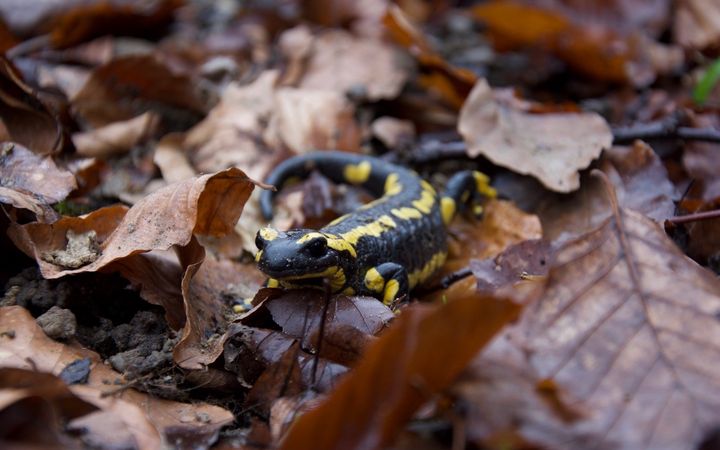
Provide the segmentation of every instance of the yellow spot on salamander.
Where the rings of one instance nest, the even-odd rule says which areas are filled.
[[[333,234],[315,232],[311,232],[304,235],[295,242],[300,245],[318,237],[326,237],[328,247],[337,251],[346,251],[354,257],[358,257],[356,251],[353,245],[346,240]]]
[[[399,283],[396,279],[391,279],[386,283],[384,292],[383,297],[383,303],[387,305],[391,304],[396,297],[399,290]]]
[[[371,268],[366,272],[364,282],[365,285],[370,291],[378,293],[383,292],[385,285],[385,280],[376,268]]]
[[[473,171],[473,176],[476,183],[476,187],[477,191],[486,197],[491,198],[495,198],[497,195],[497,191],[490,186],[490,181],[489,177],[481,172],[477,171]]]
[[[444,225],[448,225],[451,222],[455,214],[456,210],[456,204],[454,200],[450,197],[442,197],[441,202],[441,213]]]
[[[345,166],[344,171],[344,178],[348,183],[358,185],[363,183],[367,181],[370,175],[372,167],[370,161],[363,161],[356,165],[349,165]]]
[[[272,288],[276,288],[279,286],[279,282],[278,280],[273,278],[269,278],[267,281],[267,287]]]
[[[384,232],[396,228],[397,225],[391,217],[387,215],[383,215],[374,221],[364,225],[359,226],[339,235],[344,240],[348,242],[353,246],[359,241],[359,239],[365,236],[378,237]]]
[[[405,207],[395,208],[390,211],[395,216],[401,219],[406,220],[418,219],[422,217],[422,213],[415,208]]]
[[[428,262],[421,268],[414,271],[408,275],[409,287],[411,289],[429,279],[444,263],[447,256],[446,252],[438,252],[432,256]]]
[[[396,173],[392,173],[385,179],[384,192],[384,196],[391,196],[399,194],[402,191],[403,187],[399,180],[399,175]]]
[[[483,206],[479,205],[477,205],[473,207],[473,214],[478,217],[482,215],[484,210]]]
[[[434,188],[430,183],[423,179],[421,179],[421,185],[423,189],[428,191],[434,195],[436,194],[436,192]]]
[[[431,192],[427,190],[422,190],[420,199],[415,200],[411,203],[415,208],[422,212],[422,213],[429,214],[435,202],[435,195]]]
[[[278,231],[272,228],[268,227],[264,227],[260,229],[259,233],[262,239],[266,240],[267,241],[271,241],[277,238],[279,234]]]
[[[260,261],[263,251],[261,250],[257,252],[255,256],[255,261],[258,262]]]

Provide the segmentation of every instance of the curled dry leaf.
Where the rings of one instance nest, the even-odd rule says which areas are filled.
[[[243,206],[254,186],[253,182],[239,169],[229,169],[222,172],[206,175],[165,187],[137,203],[129,210],[119,207],[108,207],[78,218],[65,217],[51,226],[42,224],[14,225],[13,237],[15,243],[29,255],[35,257],[45,278],[57,278],[74,273],[95,271],[121,259],[152,250],[166,250],[174,246],[184,246],[189,244],[193,234],[217,236],[231,232],[241,212]],[[67,230],[80,234],[95,230],[101,253],[97,260],[79,269],[66,271],[44,261],[39,257],[46,252],[65,248]]]
[[[51,223],[59,219],[59,214],[51,207],[44,202],[40,200],[35,196],[22,192],[0,186],[0,203],[13,206],[15,208],[30,211],[38,222],[47,223]]]
[[[559,192],[570,192],[580,187],[578,170],[588,167],[592,160],[598,157],[603,149],[609,148],[612,143],[612,134],[608,125],[602,117],[594,113],[579,113],[553,112],[545,114],[534,114],[530,111],[531,105],[499,92],[495,94],[485,80],[479,80],[462,108],[457,128],[466,142],[468,155],[473,158],[481,154],[494,163],[522,174],[528,174],[536,178],[549,189]]]
[[[19,72],[8,59],[0,54],[0,92],[3,100],[0,104],[0,126],[0,140],[10,140],[20,143],[36,153],[43,155],[58,153],[62,148],[65,142],[65,128],[61,121],[59,108],[30,86],[23,80]]]
[[[63,201],[77,186],[76,179],[70,171],[59,168],[50,156],[42,156],[18,144],[8,142],[0,144],[0,186],[11,189],[31,194],[39,200],[49,204]]]
[[[131,55],[119,57],[95,69],[90,77],[78,94],[73,98],[73,105],[80,115],[91,124],[97,127],[120,121],[128,120],[150,110],[167,119],[193,121],[206,113],[212,103],[208,93],[200,91],[198,85],[187,76],[175,74],[168,66],[153,55]]]
[[[125,121],[117,122],[92,130],[73,134],[72,139],[78,154],[88,157],[106,158],[110,156],[125,153],[154,133],[158,125],[159,117],[150,111],[139,116]]]
[[[0,371],[0,415],[5,419],[0,427],[0,444],[4,448],[24,448],[38,446],[45,448],[74,448],[79,445],[66,433],[65,426],[67,422],[96,410],[94,406],[76,397],[64,382],[54,375],[35,371],[4,366]]]
[[[625,209],[615,209],[615,214],[598,228],[559,247],[549,273],[548,285],[541,299],[526,311],[518,325],[508,330],[508,336],[526,356],[527,372],[558,387],[562,403],[584,410],[585,417],[571,424],[561,425],[551,417],[523,410],[513,410],[520,419],[515,421],[522,435],[541,445],[553,447],[571,444],[574,448],[594,445],[616,448],[690,449],[698,446],[707,431],[717,427],[720,408],[720,377],[710,368],[717,364],[720,353],[715,336],[720,335],[717,315],[720,310],[720,283],[716,277],[687,258],[654,222],[635,212]]]
[[[354,108],[343,94],[334,91],[288,88],[280,88],[274,94],[274,111],[264,135],[266,143],[272,147],[283,145],[298,154],[321,148],[329,148],[348,151],[359,151],[361,139],[360,130],[354,119]]]
[[[711,0],[686,0],[677,4],[674,19],[674,24],[673,29],[675,42],[685,47],[700,50],[717,43],[720,38],[720,4]]]
[[[179,366],[188,369],[201,369],[215,361],[223,351],[223,346],[227,338],[228,318],[232,316],[230,297],[236,285],[245,285],[247,290],[257,291],[265,278],[254,264],[241,264],[230,261],[219,261],[213,258],[202,259],[195,257],[191,261],[201,260],[203,262],[190,264],[183,278],[182,287],[185,309],[186,323],[180,340],[173,351],[173,358]]]
[[[661,160],[645,142],[638,141],[631,146],[616,146],[604,152],[598,165],[599,169],[605,173],[613,184],[621,205],[639,212],[656,221],[660,222],[674,215],[675,208],[674,201],[677,197],[677,193]],[[535,211],[542,221],[545,238],[551,241],[564,240],[581,235],[595,228],[605,221],[612,212],[607,201],[603,184],[594,177],[588,177],[583,180],[581,189],[560,199],[556,194],[547,194],[537,199],[534,206]]]
[[[405,308],[396,323],[376,341],[370,345],[360,361],[319,406],[296,419],[279,447],[285,450],[311,447],[320,449],[343,448],[381,448],[390,445],[403,426],[423,403],[450,384],[479,350],[506,324],[516,318],[522,308],[517,304],[498,298],[479,296],[471,290],[463,297],[436,306],[416,305]]]
[[[330,30],[317,35],[312,41],[305,64],[305,69],[297,87],[302,89],[335,91],[344,96],[349,94],[372,101],[394,98],[398,96],[409,75],[408,68],[402,65],[402,55],[393,47],[378,39],[357,37],[341,30]],[[301,52],[307,52],[302,47]]]
[[[487,25],[496,46],[502,49],[511,49],[527,47],[541,47],[553,53],[577,71],[598,80],[644,86],[650,84],[659,73],[667,73],[678,68],[684,62],[681,49],[663,46],[635,29],[623,34],[595,20],[576,23],[562,12],[541,8],[516,0],[495,0],[473,7],[472,14]]]
[[[396,5],[389,5],[383,21],[386,30],[392,39],[410,52],[417,61],[422,70],[418,80],[421,86],[435,93],[452,107],[459,109],[477,81],[477,77],[472,71],[450,65],[442,56],[433,49],[419,29],[413,25],[403,10]]]
[[[163,137],[157,145],[154,153],[153,160],[160,170],[164,180],[169,183],[175,183],[193,177],[196,173],[189,161],[188,157],[182,147],[184,135],[180,133],[169,133]]]
[[[220,428],[234,419],[231,413],[219,407],[201,403],[186,404],[155,398],[129,388],[120,390],[115,383],[121,379],[120,375],[101,362],[99,355],[87,350],[66,345],[53,341],[44,334],[27,311],[20,307],[5,307],[0,309],[0,345],[4,351],[0,354],[0,366],[25,369],[57,375],[66,367],[79,359],[88,358],[93,362],[88,383],[69,386],[69,390],[83,401],[99,408],[102,412],[76,419],[71,426],[83,431],[83,438],[98,444],[110,442],[122,444],[122,448],[135,447],[144,450],[160,448],[165,439],[177,432],[193,433],[205,437],[204,447],[214,441]]]

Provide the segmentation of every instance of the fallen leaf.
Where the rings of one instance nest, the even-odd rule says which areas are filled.
[[[230,261],[219,261],[211,257],[203,259],[198,268],[190,264],[183,278],[183,296],[185,300],[185,315],[187,319],[181,338],[173,352],[174,359],[179,366],[186,369],[202,369],[217,359],[223,351],[223,346],[227,338],[228,320],[232,315],[232,303],[228,297],[235,285],[240,284],[249,285],[248,289],[252,291],[259,289],[265,277],[253,264],[241,264]],[[190,261],[197,261],[199,257],[190,257]]]
[[[287,88],[277,88],[274,98],[274,110],[265,133],[265,142],[271,146],[284,146],[296,153],[302,153],[318,149],[329,148],[347,151],[359,151],[361,136],[359,128],[354,119],[354,109],[344,95],[338,92],[323,90]]]
[[[15,208],[22,209],[29,211],[35,216],[35,220],[44,223],[51,223],[59,219],[59,214],[47,204],[33,195],[0,186],[0,203],[7,205],[11,205]],[[8,215],[12,216],[14,221],[18,219],[10,212]]]
[[[302,16],[306,19],[326,27],[338,28],[342,26],[348,26],[357,36],[378,38],[382,36],[382,28],[380,22],[389,2],[385,0],[321,0],[310,2],[301,3]]]
[[[496,46],[502,49],[513,49],[527,47],[540,47],[555,54],[576,71],[599,80],[645,86],[651,83],[659,73],[666,73],[679,67],[683,61],[681,49],[664,46],[635,29],[623,34],[595,20],[577,23],[561,12],[542,8],[515,0],[496,0],[473,7],[472,14],[486,24]]]
[[[387,116],[383,116],[374,120],[371,125],[371,130],[373,137],[379,140],[387,149],[401,151],[411,148],[415,140],[415,127],[412,122]]]
[[[14,448],[38,446],[45,448],[75,448],[79,445],[67,432],[64,427],[67,422],[96,410],[94,406],[80,399],[72,393],[66,384],[56,376],[27,369],[4,367],[0,369],[0,416],[4,419],[0,424],[0,445],[6,448]]]
[[[266,150],[262,144],[262,134],[274,108],[273,98],[278,75],[278,71],[264,71],[252,83],[242,86],[231,84],[226,88],[219,102],[209,113],[205,119],[190,130],[187,134],[183,145],[194,168],[201,172],[221,170],[227,167],[235,166],[243,168],[251,178],[262,180],[274,165],[273,159],[267,157]]]
[[[397,5],[390,5],[387,10],[383,22],[390,37],[397,43],[409,51],[416,59],[422,70],[418,80],[421,86],[435,93],[442,99],[457,110],[461,107],[472,88],[476,84],[477,78],[475,74],[469,70],[453,66],[443,59],[431,46],[423,34]]]
[[[705,200],[711,200],[720,196],[720,180],[717,176],[720,171],[720,159],[717,158],[717,148],[713,143],[697,141],[699,142],[687,142],[684,146],[684,151],[682,155],[682,163],[689,176],[694,179],[702,182],[702,198]],[[716,128],[720,126],[720,122],[715,114],[698,114],[691,117],[691,125],[698,128]]]
[[[152,55],[131,55],[119,57],[95,69],[83,87],[73,100],[74,107],[83,118],[94,126],[99,127],[115,122],[127,120],[149,111],[155,112],[166,121],[172,120],[171,125],[178,126],[180,122],[193,122],[207,112],[212,102],[209,92],[202,92],[197,84],[187,76],[175,74],[168,66]]]
[[[390,445],[403,426],[423,403],[452,383],[473,356],[507,323],[516,317],[523,307],[505,300],[480,296],[470,291],[463,297],[436,306],[416,305],[405,308],[395,324],[375,342],[371,344],[352,372],[342,379],[337,386],[319,406],[296,419],[281,442],[280,449],[306,448],[310,445],[318,449],[343,448],[380,448]]]
[[[182,147],[185,136],[180,133],[169,133],[162,138],[155,149],[153,160],[160,170],[164,180],[169,183],[175,183],[192,177],[197,174],[190,163],[189,159]]]
[[[529,104],[520,102],[503,93],[493,92],[485,80],[479,80],[460,112],[458,129],[466,143],[468,156],[475,157],[482,154],[494,163],[522,174],[528,174],[538,179],[546,188],[559,192],[571,192],[579,187],[579,169],[584,169],[607,148],[612,145],[612,134],[606,121],[596,113],[562,113],[532,114]]]
[[[156,131],[158,124],[158,116],[150,111],[126,121],[112,123],[105,126],[88,131],[73,134],[72,139],[78,154],[83,156],[105,158],[114,155],[126,153]]]
[[[74,175],[67,170],[59,168],[51,156],[42,156],[18,144],[6,142],[0,145],[0,186],[11,189],[25,192],[48,204],[60,202],[66,198],[77,186]]]
[[[204,251],[194,235],[223,235],[231,232],[255,184],[237,168],[213,174],[205,175],[166,187],[145,198],[129,209],[118,205],[97,210],[83,217],[65,217],[52,224],[32,223],[24,225],[13,224],[9,232],[14,243],[27,254],[35,258],[45,278],[53,279],[77,273],[101,271],[118,271],[140,288],[141,295],[150,302],[164,307],[171,327],[178,328],[185,324],[185,315],[180,286],[185,272],[201,262],[204,257]],[[55,251],[68,250],[67,234],[71,231],[76,235],[95,233],[93,241],[97,248],[96,258],[79,268],[71,269],[56,265],[46,256]],[[172,248],[176,251],[171,257],[159,253]]]
[[[357,37],[341,30],[327,30],[314,37],[311,44],[305,64],[305,69],[299,81],[298,88],[312,90],[329,90],[344,95],[351,95],[371,101],[396,98],[409,76],[408,67],[403,67],[401,54],[393,47],[378,39]]]
[[[711,0],[686,0],[677,4],[674,16],[673,33],[673,37],[674,41],[686,48],[701,50],[709,46],[716,44],[720,36],[720,4]]]
[[[639,212],[660,223],[675,214],[675,206],[674,201],[678,195],[676,188],[668,178],[668,174],[661,160],[649,146],[640,140],[631,146],[616,146],[604,152],[597,167],[606,174],[616,190],[618,199],[621,205]],[[555,194],[542,195],[534,201],[533,209],[541,219],[545,238],[552,242],[569,239],[583,234],[600,225],[612,212],[606,199],[603,184],[593,177],[583,177],[580,189],[568,196],[559,197]]]
[[[576,448],[591,445],[616,448],[662,448],[695,449],[709,430],[717,427],[720,408],[720,381],[711,368],[720,354],[711,336],[720,333],[716,316],[720,308],[720,283],[716,277],[687,258],[652,220],[630,210],[616,208],[614,215],[598,228],[559,247],[549,273],[547,288],[541,299],[526,310],[518,325],[508,330],[507,336],[523,354],[538,383],[550,381],[560,390],[562,403],[584,410],[586,416],[571,424],[559,424],[550,417],[516,409],[512,413],[520,418],[515,422],[521,434],[537,444],[553,448],[570,444]]]
[[[0,346],[4,350],[0,356],[0,366],[57,374],[79,358],[91,358],[92,367],[88,383],[69,386],[71,393],[83,401],[101,409],[102,415],[93,414],[74,421],[70,428],[77,427],[84,430],[84,438],[99,445],[105,442],[118,442],[145,450],[158,449],[164,440],[182,430],[205,437],[204,446],[211,444],[222,426],[231,422],[234,418],[230,412],[219,407],[201,403],[187,404],[159,399],[128,388],[119,389],[115,382],[121,379],[120,375],[101,362],[99,355],[85,349],[68,346],[49,339],[36,324],[28,312],[20,307],[0,307],[0,330],[2,334]],[[12,339],[7,335],[12,332]]]
[[[505,289],[527,280],[535,281],[543,279],[547,274],[552,256],[549,244],[542,240],[527,240],[511,246],[494,258],[488,258],[480,260],[471,260],[470,265],[477,284],[477,290],[488,295],[497,294],[501,289]]]
[[[67,138],[65,126],[62,119],[61,105],[54,103],[54,99],[29,86],[22,78],[19,72],[5,56],[0,55],[0,90],[3,100],[0,104],[0,124],[4,126],[7,137],[0,126],[0,139],[14,141],[41,155],[45,155],[57,153],[64,147]]]

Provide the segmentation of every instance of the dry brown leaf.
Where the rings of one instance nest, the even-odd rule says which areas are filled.
[[[551,267],[547,288],[541,299],[526,311],[518,325],[508,331],[507,336],[528,360],[523,372],[535,374],[537,382],[550,382],[557,386],[561,402],[585,413],[583,418],[571,424],[562,424],[534,411],[512,410],[522,435],[539,444],[551,447],[570,445],[574,447],[685,449],[697,448],[707,431],[718,426],[720,407],[720,379],[712,369],[719,361],[720,349],[715,338],[720,332],[717,315],[720,310],[720,280],[687,258],[654,222],[634,211],[616,209],[616,214],[598,228],[561,246]]]
[[[174,73],[170,67],[153,55],[130,55],[117,58],[95,69],[86,83],[73,100],[74,107],[85,120],[97,127],[120,121],[128,120],[151,110],[167,120],[190,122],[205,114],[212,102],[207,92],[201,92],[200,87],[187,76]]]
[[[29,193],[47,203],[56,203],[65,199],[71,191],[77,188],[76,180],[72,173],[64,169],[59,168],[50,156],[41,156],[18,144],[6,143],[0,144],[0,186]]]
[[[432,48],[423,34],[410,20],[404,12],[396,5],[390,5],[383,20],[387,32],[395,42],[405,48],[415,57],[423,72],[418,79],[421,86],[436,94],[448,104],[457,110],[460,109],[467,96],[477,81],[476,75],[471,71],[451,65],[446,61]]]
[[[242,264],[229,261],[219,261],[213,258],[202,259],[197,257],[189,257],[191,261],[203,261],[199,263],[190,264],[183,278],[183,296],[185,300],[185,313],[187,320],[180,340],[173,350],[173,358],[179,366],[188,369],[202,369],[217,359],[223,351],[223,346],[227,338],[228,320],[232,315],[232,304],[229,298],[237,285],[246,285],[246,290],[257,291],[266,277],[252,264]]]
[[[185,152],[182,148],[184,135],[180,133],[169,133],[162,138],[155,149],[153,160],[160,170],[164,180],[168,183],[175,183],[192,177],[197,174],[191,165]]]
[[[409,75],[408,68],[402,65],[402,55],[394,48],[381,40],[354,36],[347,32],[335,29],[323,32],[313,39],[305,65],[305,70],[297,86],[302,89],[335,91],[343,96],[349,94],[372,101],[393,99],[398,96]],[[286,55],[292,59],[293,55]]]
[[[335,91],[288,88],[280,88],[275,92],[273,113],[265,133],[265,142],[272,147],[284,146],[297,154],[323,148],[329,148],[348,151],[359,151],[362,135],[354,119],[355,110],[343,94]]]
[[[32,151],[41,155],[47,155],[57,153],[64,147],[66,139],[66,131],[61,119],[60,106],[25,82],[19,72],[6,57],[0,54],[0,94],[4,100],[0,102],[0,139],[15,141],[27,147]]]
[[[278,75],[277,71],[265,71],[252,83],[242,86],[231,84],[224,91],[220,101],[210,112],[206,118],[188,132],[183,145],[194,167],[200,172],[215,171],[234,166],[243,168],[250,177],[260,180],[265,177],[274,164],[273,158],[268,158],[261,143],[264,126],[269,120],[274,107],[273,99]]]
[[[13,206],[14,208],[23,209],[31,212],[35,217],[37,221],[45,223],[51,223],[59,219],[59,214],[51,207],[33,195],[0,186],[0,203]]]
[[[491,89],[485,80],[479,80],[461,110],[458,128],[467,145],[467,152],[470,157],[484,156],[494,163],[522,174],[528,174],[536,178],[549,189],[559,192],[570,192],[580,187],[578,170],[586,168],[601,152],[612,144],[612,134],[608,125],[602,117],[594,113],[562,113],[533,114],[529,111],[530,105]]]
[[[81,218],[64,218],[52,225],[39,224],[15,225],[12,237],[17,245],[37,260],[45,278],[57,278],[74,273],[97,271],[115,261],[140,253],[152,250],[167,250],[174,246],[184,246],[189,244],[193,234],[217,236],[231,232],[254,185],[239,169],[229,169],[222,172],[202,176],[163,188],[134,205],[127,213],[119,208],[113,207],[101,209]],[[66,234],[70,229],[78,235],[95,231],[100,251],[99,258],[78,270],[67,270],[44,261],[42,255],[53,250],[60,250],[66,248]]]
[[[720,4],[712,0],[685,0],[677,3],[674,18],[674,24],[673,28],[674,36],[674,41],[686,48],[690,48],[700,50],[717,43],[720,38]]]
[[[621,205],[639,212],[656,221],[661,222],[674,215],[675,208],[674,201],[677,197],[676,189],[669,179],[667,172],[661,160],[647,144],[637,141],[634,145],[625,147],[615,146],[603,153],[598,166],[608,177],[613,184]],[[533,208],[543,223],[544,237],[550,241],[563,240],[584,234],[600,225],[611,213],[604,191],[603,185],[595,177],[584,177],[581,189],[568,196],[560,198],[554,194],[542,196],[535,201]]]
[[[319,449],[346,448],[384,448],[391,444],[403,426],[424,402],[449,385],[477,352],[507,323],[517,317],[522,307],[506,300],[480,296],[468,290],[465,296],[436,306],[416,305],[405,308],[396,323],[376,341],[369,346],[363,357],[355,367],[337,386],[319,406],[296,419],[279,447],[285,450],[313,447]]]
[[[339,28],[345,26],[350,28],[355,35],[377,38],[381,37],[382,33],[381,20],[389,2],[385,0],[319,0],[310,2],[301,2],[303,18],[327,27]]]
[[[29,369],[58,375],[66,366],[79,358],[90,358],[93,364],[87,385],[70,385],[71,392],[84,401],[97,407],[103,411],[103,416],[88,417],[75,424],[82,423],[89,441],[98,443],[119,441],[145,450],[160,448],[163,439],[181,431],[208,436],[205,446],[210,444],[220,427],[234,420],[231,413],[219,407],[201,403],[186,404],[155,398],[131,389],[119,389],[115,382],[121,379],[120,375],[101,362],[98,355],[85,349],[72,347],[53,341],[44,334],[27,311],[20,307],[0,307],[0,347],[3,351],[0,355],[0,366]]]
[[[530,47],[539,47],[553,53],[577,71],[598,80],[644,86],[650,84],[659,73],[667,73],[680,67],[683,61],[681,49],[662,45],[635,28],[620,32],[621,27],[609,27],[588,14],[586,20],[575,22],[566,11],[562,11],[540,8],[531,3],[517,0],[496,0],[476,6],[472,9],[473,15],[486,24],[496,46],[502,49],[512,49]]]
[[[105,158],[114,155],[126,153],[154,133],[159,123],[159,117],[154,113],[148,112],[134,118],[124,121],[112,123],[102,127],[88,131],[73,134],[72,139],[78,154],[83,156]]]

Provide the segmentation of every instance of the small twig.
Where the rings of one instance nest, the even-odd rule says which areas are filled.
[[[714,219],[720,218],[720,210],[711,210],[713,211],[708,211],[690,214],[679,216],[672,217],[666,220],[674,224],[680,224],[698,221]]]

